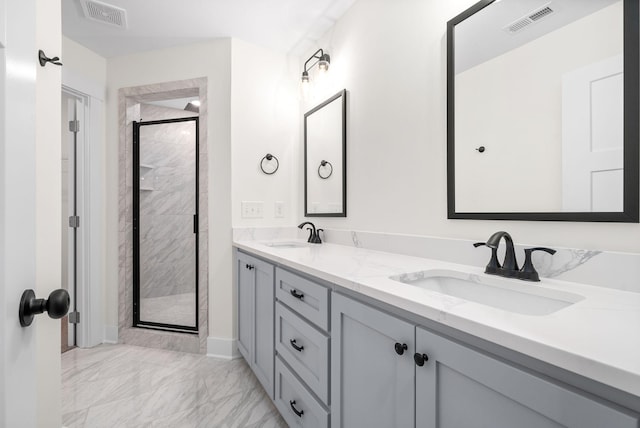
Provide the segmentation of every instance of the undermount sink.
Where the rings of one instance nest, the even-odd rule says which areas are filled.
[[[291,241],[292,242],[272,242],[264,243],[266,246],[274,248],[299,248],[308,247],[309,244],[307,243]]]
[[[545,288],[521,281],[494,276],[472,274],[450,270],[430,270],[393,276],[390,279],[421,288],[515,313],[538,316],[548,315],[567,307],[584,299],[584,297],[573,293]]]

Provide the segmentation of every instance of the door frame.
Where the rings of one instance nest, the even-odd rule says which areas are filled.
[[[84,108],[76,113],[82,132],[78,134],[77,171],[76,195],[77,199],[77,214],[80,218],[80,226],[77,233],[77,304],[76,309],[80,314],[80,322],[76,326],[76,346],[83,348],[91,347],[106,342],[116,342],[118,337],[110,338],[105,328],[103,312],[103,296],[104,270],[103,251],[105,239],[103,229],[104,218],[103,212],[104,178],[103,155],[104,127],[103,121],[105,89],[96,84],[63,69],[62,80],[62,92],[82,100]]]

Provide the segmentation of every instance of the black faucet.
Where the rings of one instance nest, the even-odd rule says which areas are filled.
[[[308,239],[309,244],[310,243],[320,244],[323,242],[322,241],[320,237],[319,232],[324,232],[324,230],[320,228],[316,230],[316,228],[314,224],[308,221],[306,221],[297,226],[301,229],[306,225],[309,225],[313,228],[307,228],[310,232]]]
[[[533,265],[531,257],[532,252],[537,251],[544,251],[550,254],[555,254],[555,250],[543,247],[537,247],[525,249],[525,262],[521,270],[518,268],[513,241],[508,232],[500,231],[495,233],[484,243],[480,242],[474,243],[474,247],[485,246],[491,248],[492,252],[491,258],[485,269],[485,273],[508,277],[513,277],[524,280],[533,281],[540,281],[539,276]],[[497,259],[497,249],[503,237],[507,245],[504,259],[501,266]]]
[[[507,248],[506,246],[505,256],[501,268],[499,268],[497,274],[502,276],[511,277],[516,276],[519,269],[517,263],[513,241],[509,233],[504,231],[500,231],[493,234],[486,242],[486,246],[497,251],[499,245],[502,238],[504,238]]]

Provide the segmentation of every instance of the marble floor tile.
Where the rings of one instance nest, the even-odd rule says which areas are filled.
[[[102,345],[89,349],[74,349],[62,355],[62,401],[63,425],[68,428],[81,427],[151,427],[238,428],[243,427],[278,428],[287,426],[243,359],[228,361],[199,355],[119,344],[115,345]]]

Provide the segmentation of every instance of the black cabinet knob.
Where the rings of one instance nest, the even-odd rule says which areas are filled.
[[[301,416],[305,413],[304,412],[303,410],[299,410],[295,407],[296,401],[294,400],[290,400],[290,406],[293,411],[298,417],[303,417]]]
[[[63,289],[58,289],[51,292],[48,299],[36,299],[34,291],[29,288],[23,292],[20,303],[19,310],[19,320],[22,327],[27,327],[31,324],[35,315],[40,314],[46,311],[51,318],[56,319],[60,319],[66,315],[70,306],[70,298],[67,291]]]
[[[246,269],[250,270],[254,269],[254,266],[249,264],[247,264],[245,265]]]
[[[415,364],[421,367],[424,366],[425,362],[429,359],[427,354],[423,354],[415,353],[414,356],[414,360]]]
[[[407,344],[395,343],[395,352],[399,355],[403,355],[405,350],[409,349],[408,348]]]

